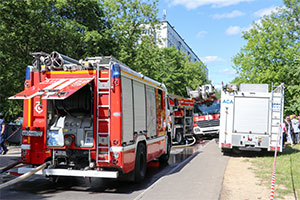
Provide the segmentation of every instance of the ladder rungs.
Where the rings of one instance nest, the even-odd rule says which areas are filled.
[[[111,120],[109,119],[98,119],[98,121],[105,121],[109,122]]]
[[[109,108],[109,105],[98,105],[98,108]]]
[[[99,130],[99,126],[102,124],[97,123],[97,157],[96,162],[99,163],[109,163],[111,159],[110,154],[111,151],[110,146],[110,117],[108,116],[99,116],[99,117],[96,122],[104,122],[108,124],[108,130],[102,130],[108,132],[98,132]],[[97,67],[97,97],[97,103],[102,95],[108,95],[108,99],[110,102],[111,96],[111,72],[110,65],[111,64],[107,65],[108,69],[108,77],[99,77],[99,70],[100,68],[98,64]],[[103,104],[101,105],[97,105],[97,109],[100,110],[106,110],[110,108],[110,105]],[[103,145],[105,146],[100,146]]]
[[[106,132],[98,132],[98,135],[108,135],[110,133]]]
[[[104,160],[98,159],[98,163],[109,163],[111,161],[107,160]]]
[[[102,94],[109,94],[109,91],[100,91],[97,93]]]
[[[98,149],[109,149],[111,147],[107,146],[102,146],[104,147],[100,146],[100,148],[98,145]],[[107,153],[109,151],[104,151],[104,153]]]

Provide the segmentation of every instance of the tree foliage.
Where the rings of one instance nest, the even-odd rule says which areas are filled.
[[[179,51],[174,47],[161,49],[151,41],[153,41],[152,37],[147,38],[146,36],[136,50],[137,54],[134,59],[130,66],[135,70],[160,82],[162,82],[167,86],[168,92],[174,94],[182,96],[187,96],[186,87],[187,86],[191,88],[196,88],[197,85],[205,84],[209,82],[206,76],[205,65],[201,62],[195,62],[189,61],[189,58],[185,55],[183,51]]]
[[[158,24],[157,13],[157,0],[72,0],[28,0],[24,1],[14,0],[1,0],[0,5],[0,111],[4,111],[8,121],[20,116],[22,112],[22,101],[7,100],[8,97],[22,90],[23,86],[26,66],[31,64],[32,60],[28,53],[40,51],[48,52],[57,51],[70,57],[77,59],[94,56],[112,55],[135,70],[140,72],[158,81],[165,82],[170,92],[180,95],[185,95],[185,85],[193,87],[207,81],[203,71],[204,64],[200,63],[190,63],[185,55],[174,48],[168,49],[159,49],[154,43],[154,35],[143,36],[143,24],[149,24],[152,28]]]
[[[247,42],[247,43],[233,59],[237,71],[239,76],[232,82],[239,83],[265,83],[277,85],[284,82],[286,86],[285,95],[285,110],[286,114],[300,114],[300,61],[300,42],[299,44],[300,31],[299,27],[300,23],[300,7],[299,0],[284,0],[285,7],[284,7],[278,9],[269,16],[265,16],[258,22],[254,23],[252,28],[248,32],[244,32],[243,37]]]

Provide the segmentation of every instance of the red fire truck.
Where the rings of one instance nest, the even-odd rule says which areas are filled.
[[[21,159],[23,163],[28,163],[30,167],[18,168],[18,173],[23,174],[44,163],[48,163],[46,168],[36,173],[47,176],[69,176],[117,178],[130,172],[135,176],[135,181],[140,181],[145,177],[147,162],[158,158],[162,162],[166,162],[169,157],[171,146],[171,139],[167,129],[169,111],[167,109],[168,99],[165,85],[136,72],[112,57],[89,57],[84,60],[78,61],[56,52],[49,54],[39,52],[31,54],[35,57],[33,66],[28,66],[26,70],[25,90],[9,98],[12,99],[23,99],[24,103]]]
[[[210,135],[210,136],[219,134],[220,124],[220,99],[217,99],[215,95],[215,90],[213,86],[209,85],[203,85],[202,87],[198,86],[196,91],[192,91],[188,88],[187,87],[187,91],[190,97],[195,100],[193,114],[193,133],[196,135]]]
[[[176,144],[182,144],[187,137],[192,136],[193,132],[193,110],[194,100],[176,96],[174,95],[169,95],[170,111],[169,127],[169,131],[171,134],[172,141]]]

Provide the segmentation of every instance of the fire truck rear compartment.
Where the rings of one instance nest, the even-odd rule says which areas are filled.
[[[53,165],[60,168],[73,168],[80,169],[89,166],[90,159],[88,150],[83,150],[80,148],[92,148],[94,144],[93,127],[93,106],[94,102],[93,93],[93,84],[91,82],[66,99],[62,100],[48,100],[47,119],[47,146],[54,148],[52,156]]]

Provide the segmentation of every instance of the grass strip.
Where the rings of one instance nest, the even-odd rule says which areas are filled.
[[[276,170],[275,195],[273,199],[281,199],[287,195],[296,197],[294,198],[299,200],[300,190],[300,146],[299,144],[292,147],[289,145],[284,149],[282,153],[278,153],[277,159]],[[257,157],[251,160],[255,167],[254,172],[262,181],[264,185],[270,187],[272,175],[274,154],[269,154]]]

